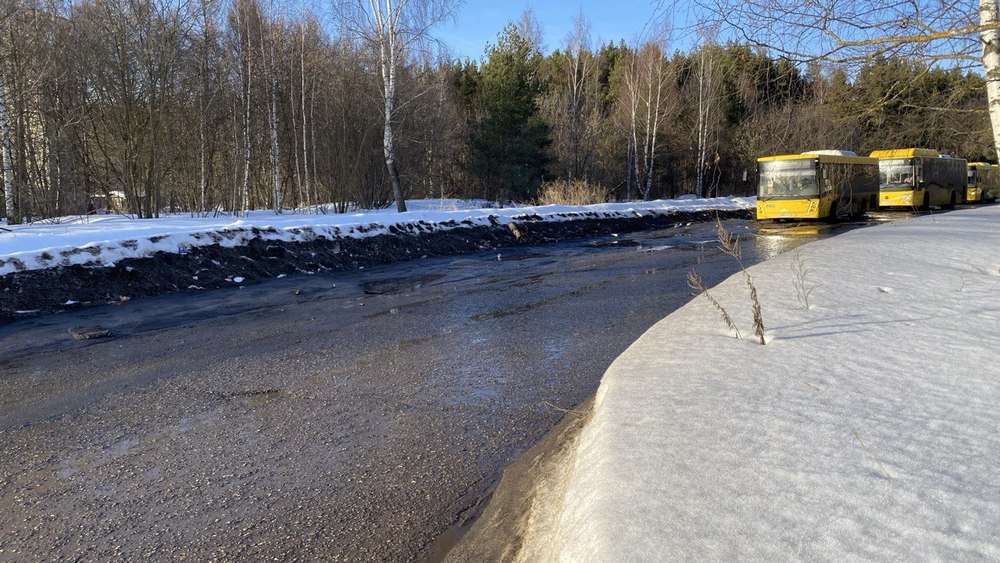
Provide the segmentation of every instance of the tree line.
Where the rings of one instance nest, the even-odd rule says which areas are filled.
[[[855,70],[819,63],[800,65],[748,44],[703,42],[683,53],[661,39],[593,45],[585,17],[579,16],[562,46],[543,54],[537,25],[528,16],[503,28],[478,61],[454,61],[440,45],[414,40],[385,13],[377,34],[358,11],[336,10],[332,25],[297,5],[251,0],[7,0],[0,15],[0,121],[3,145],[3,213],[10,223],[111,208],[149,218],[164,212],[233,213],[262,208],[342,212],[353,206],[376,209],[407,198],[452,197],[521,202],[548,200],[560,192],[585,189],[589,199],[600,200],[750,193],[757,156],[824,148],[847,148],[862,153],[876,148],[922,146],[972,159],[993,160],[984,79],[978,74],[892,56],[874,58]]]

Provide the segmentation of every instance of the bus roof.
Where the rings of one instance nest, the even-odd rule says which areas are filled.
[[[855,152],[846,150],[828,149],[824,149],[820,150],[815,150],[803,152],[802,154],[829,155],[838,156],[858,156]]]
[[[816,160],[822,163],[847,164],[877,164],[877,159],[868,157],[824,154],[817,154],[817,152],[811,152],[809,153],[780,155],[761,157],[756,160],[760,162],[798,160]]]
[[[910,148],[904,149],[890,149],[876,150],[871,152],[870,157],[883,159],[894,158],[932,157],[936,158],[941,156],[939,152],[932,149]]]
[[[969,162],[966,164],[970,167],[983,167],[1000,168],[997,164],[993,164],[982,162]]]

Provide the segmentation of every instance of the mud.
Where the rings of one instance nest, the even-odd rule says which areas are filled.
[[[567,411],[560,423],[515,462],[505,469],[499,484],[489,499],[471,510],[437,540],[424,562],[441,561],[456,563],[466,561],[526,561],[539,560],[543,555],[545,546],[557,532],[559,511],[552,509],[562,504],[573,459],[581,432],[592,416],[593,402],[592,397],[575,408]]]
[[[352,270],[409,260],[560,241],[612,233],[620,233],[667,227],[688,222],[749,217],[750,211],[679,212],[669,215],[651,215],[613,219],[589,217],[555,222],[543,221],[540,216],[525,215],[518,222],[507,225],[480,226],[458,223],[451,230],[427,232],[424,228],[390,229],[390,233],[364,238],[317,239],[294,243],[254,239],[247,246],[225,247],[218,245],[191,248],[184,254],[159,253],[149,258],[123,260],[110,267],[71,266],[11,273],[0,278],[0,322],[33,315],[57,312],[163,294],[249,284],[285,275]]]

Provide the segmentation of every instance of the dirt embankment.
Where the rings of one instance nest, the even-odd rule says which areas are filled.
[[[701,211],[614,219],[591,217],[554,222],[530,215],[508,225],[483,226],[466,223],[446,231],[427,232],[419,223],[411,230],[391,227],[389,234],[360,238],[318,239],[306,242],[289,242],[254,239],[247,246],[227,247],[216,245],[190,248],[185,254],[158,253],[152,257],[122,260],[110,267],[71,266],[11,273],[0,278],[0,322],[31,314],[42,314],[178,291],[192,291],[221,287],[235,283],[248,284],[285,275],[356,269],[423,257],[440,256],[672,226],[678,223],[749,216],[750,211]]]

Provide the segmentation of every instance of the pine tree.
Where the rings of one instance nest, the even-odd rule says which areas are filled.
[[[547,160],[545,149],[550,144],[549,129],[541,118],[536,99],[544,88],[538,73],[542,58],[532,41],[520,33],[514,24],[510,22],[499,35],[497,43],[487,48],[487,60],[481,67],[480,97],[481,117],[475,133],[473,147],[472,172],[480,177],[489,196],[499,201],[511,199],[521,201],[533,199],[544,177]]]

